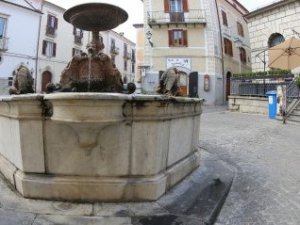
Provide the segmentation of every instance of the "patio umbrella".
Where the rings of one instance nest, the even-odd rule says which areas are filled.
[[[300,40],[294,37],[293,37],[289,39],[288,39],[280,44],[273,47],[269,49],[269,67],[281,69],[286,69],[291,70],[295,68],[300,66]]]

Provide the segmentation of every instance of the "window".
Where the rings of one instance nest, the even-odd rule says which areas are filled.
[[[77,44],[82,44],[83,32],[82,30],[75,27],[73,27],[74,42]]]
[[[55,16],[48,14],[47,25],[46,30],[46,34],[49,35],[55,35],[55,32],[57,28],[58,24],[58,20]]]
[[[131,56],[131,60],[134,64],[135,60],[135,50],[133,48],[132,50],[131,53],[132,51]]]
[[[185,30],[175,29],[177,30],[169,30],[169,46],[172,47],[187,47],[187,31]]]
[[[49,57],[55,57],[56,55],[56,43],[48,41],[45,41],[44,39],[42,49],[42,54]]]
[[[111,38],[111,50],[113,51],[115,48],[115,39]]]
[[[124,43],[124,56],[123,54],[124,59],[128,60],[127,59],[128,53],[127,55],[128,51],[128,49],[127,51],[128,47],[126,43]]]
[[[228,26],[228,22],[227,17],[226,11],[225,13],[222,9],[221,11],[223,24],[224,26]]]
[[[188,12],[188,7],[187,0],[164,0],[164,4],[165,12],[169,13],[170,12]]]
[[[131,70],[132,73],[135,73],[135,65],[136,64],[132,63],[131,66],[132,67]]]
[[[118,55],[119,54],[119,50],[116,46],[115,39],[111,38],[110,47],[110,53],[113,55]]]
[[[133,48],[131,51],[131,73],[135,73],[135,51]]]
[[[285,41],[285,38],[279,33],[275,33],[273,34],[269,37],[268,44],[269,48],[273,47]]]
[[[115,55],[111,55],[111,60],[112,64],[115,64]]]
[[[240,60],[242,63],[246,63],[247,61],[246,50],[245,49],[241,47],[240,49],[239,47],[240,55]]]
[[[127,59],[124,59],[124,71],[127,71]]]
[[[225,54],[232,56],[233,56],[232,42],[228,39],[226,38],[224,38],[224,48]]]
[[[6,29],[7,19],[2,17],[0,17],[0,50],[7,50],[8,48],[8,40],[6,36]],[[1,59],[0,57],[0,61],[1,63]]]
[[[244,37],[244,32],[243,27],[241,23],[237,22],[237,26],[238,34],[239,36]]]
[[[0,17],[0,37],[1,39],[5,37],[5,33],[6,23],[7,19],[2,17]]]
[[[76,48],[72,48],[72,56],[79,55],[83,52],[79,49],[77,48]]]

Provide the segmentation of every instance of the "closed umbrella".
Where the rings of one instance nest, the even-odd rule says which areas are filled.
[[[300,66],[300,40],[294,37],[291,38],[285,41],[280,44],[273,47],[269,49],[269,64],[268,66],[272,68],[282,69],[286,69],[291,70]]]

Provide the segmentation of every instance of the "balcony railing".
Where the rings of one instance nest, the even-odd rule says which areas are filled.
[[[119,55],[119,48],[114,46],[111,46],[110,49],[110,53],[114,55]]]
[[[181,24],[185,25],[190,24],[196,25],[197,24],[201,24],[205,25],[206,21],[205,10],[199,9],[195,10],[190,10],[187,12],[171,12],[167,13],[163,11],[154,11],[148,12],[148,23],[150,27],[157,25],[158,26],[166,24],[167,25],[175,24],[177,25]]]
[[[74,40],[75,44],[77,44],[81,45],[82,43],[82,37],[80,36],[74,36]]]
[[[48,26],[47,24],[46,29],[46,35],[55,35],[55,32],[56,28],[54,27]]]
[[[125,52],[124,53],[123,58],[128,60],[131,59],[131,53]]]
[[[0,38],[0,50],[3,51],[7,51],[8,49],[8,44],[9,38],[5,37],[1,37],[3,38]]]

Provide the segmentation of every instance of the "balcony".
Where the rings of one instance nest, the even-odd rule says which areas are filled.
[[[124,52],[123,58],[129,60],[131,59],[131,54],[128,52]]]
[[[1,37],[0,40],[0,51],[7,51],[8,49],[8,44],[9,38],[5,37]]]
[[[205,10],[200,9],[198,10],[189,10],[189,12],[171,12],[167,13],[163,11],[156,11],[148,12],[148,25],[152,28],[157,27],[161,28],[160,27],[164,25],[168,26],[173,25],[177,26],[181,25],[185,26],[192,25],[196,26],[197,25],[206,25],[206,21]]]
[[[82,36],[76,36],[75,34],[74,39],[75,44],[82,45]]]
[[[119,48],[115,47],[116,46],[111,46],[110,49],[110,53],[113,55],[119,55]]]
[[[56,28],[55,27],[47,26],[46,27],[46,35],[54,36],[55,34]]]

